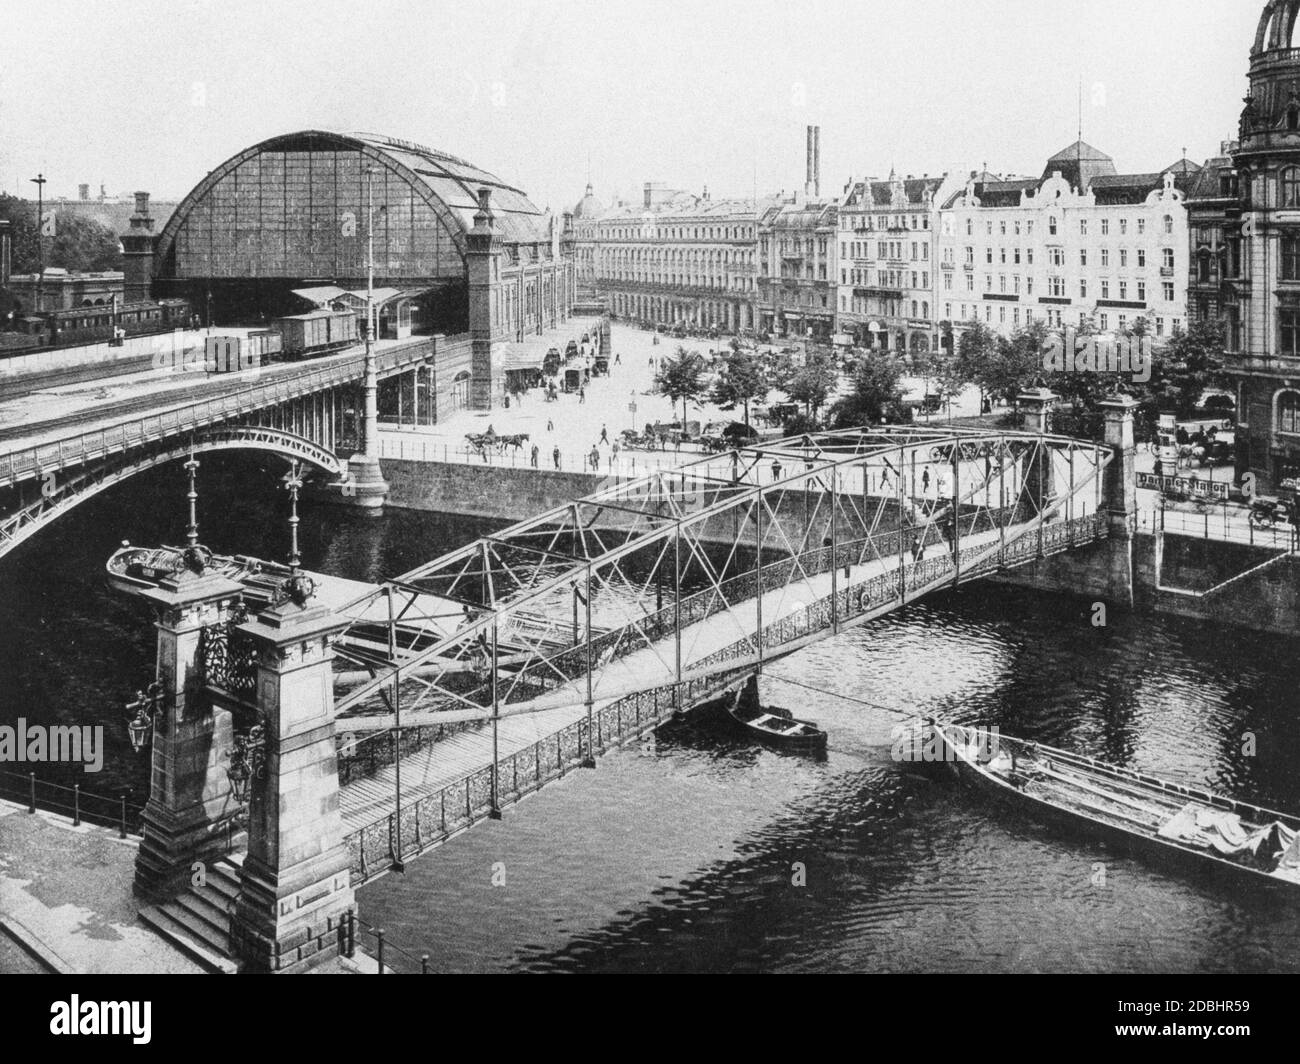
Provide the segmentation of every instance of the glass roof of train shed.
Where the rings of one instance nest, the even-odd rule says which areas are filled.
[[[272,138],[246,149],[211,171],[180,204],[161,233],[155,253],[155,276],[225,278],[251,277],[344,278],[365,275],[367,207],[373,192],[376,277],[399,279],[463,277],[467,233],[472,229],[479,188],[490,189],[495,233],[504,245],[551,243],[552,218],[533,204],[520,189],[457,157],[412,142],[375,134],[310,130]]]

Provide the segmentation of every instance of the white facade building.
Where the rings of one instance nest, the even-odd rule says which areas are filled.
[[[1080,141],[1050,159],[1042,178],[1008,180],[974,174],[963,189],[950,197],[939,210],[935,315],[958,330],[976,318],[1004,336],[1037,319],[1056,329],[1090,320],[1101,333],[1119,333],[1144,316],[1158,341],[1186,323],[1187,313],[1188,239],[1185,194],[1198,168],[1185,161],[1156,174],[1118,175],[1110,158]]]

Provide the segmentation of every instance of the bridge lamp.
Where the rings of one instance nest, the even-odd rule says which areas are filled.
[[[235,736],[227,774],[236,803],[243,806],[248,801],[251,781],[265,776],[265,758],[266,736],[264,724],[258,722],[252,726],[246,734]]]
[[[145,691],[137,691],[137,698],[125,705],[125,709],[134,715],[128,718],[127,727],[128,735],[134,752],[138,753],[150,743],[154,727],[154,717],[160,709],[163,697],[161,683],[155,680],[150,683]]]

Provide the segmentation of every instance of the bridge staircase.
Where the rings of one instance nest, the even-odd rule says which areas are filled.
[[[243,854],[232,854],[207,867],[203,886],[192,886],[172,900],[140,910],[141,920],[210,972],[221,974],[236,974],[241,966],[231,950],[230,932],[232,911],[239,893],[239,868],[243,860]]]

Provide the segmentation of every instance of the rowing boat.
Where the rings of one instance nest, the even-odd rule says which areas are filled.
[[[1300,885],[1300,818],[1056,748],[1003,735],[996,731],[953,724],[927,722],[925,727],[934,736],[945,760],[959,777],[1000,798],[1009,799],[1047,819],[1063,820],[1150,852],[1193,859],[1262,880]]]
[[[757,686],[757,676],[752,675],[728,689],[721,700],[724,710],[731,719],[746,729],[751,736],[766,744],[777,748],[816,753],[824,751],[827,743],[827,734],[812,722],[796,719],[790,711],[777,707],[764,706],[760,701]]]
[[[157,586],[160,581],[173,576],[186,567],[185,554],[187,548],[171,546],[152,548],[125,545],[111,555],[106,564],[106,581],[112,589],[128,593]],[[290,573],[289,567],[241,555],[229,556],[206,553],[203,559],[205,571],[219,574],[242,584],[245,590],[244,598],[252,605],[259,606],[270,603],[276,589]]]

